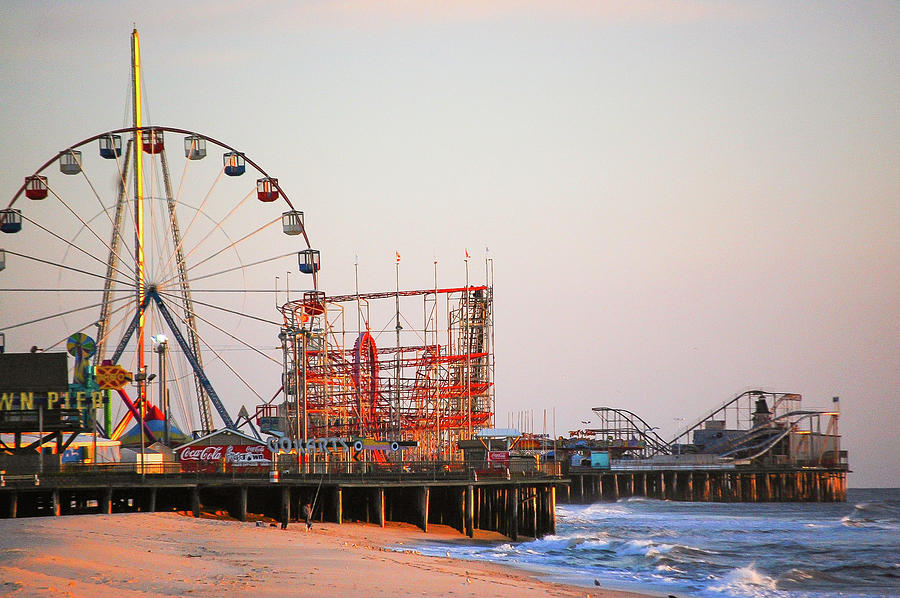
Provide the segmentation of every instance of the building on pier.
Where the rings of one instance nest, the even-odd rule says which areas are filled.
[[[574,500],[616,499],[627,494],[677,500],[748,501],[843,501],[846,497],[847,452],[841,449],[838,425],[840,412],[836,396],[830,410],[802,409],[800,394],[750,390],[730,399],[666,441],[642,417],[623,409],[598,407],[593,410],[600,425],[571,432],[570,438],[559,441],[565,456],[565,473],[572,479],[571,496]]]

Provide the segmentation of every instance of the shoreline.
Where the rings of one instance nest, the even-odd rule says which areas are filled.
[[[121,598],[148,594],[174,596],[218,596],[251,593],[258,596],[319,596],[325,594],[362,593],[367,596],[497,596],[548,595],[564,597],[635,598],[660,594],[556,583],[536,572],[506,564],[422,555],[415,544],[430,541],[458,543],[473,542],[447,526],[429,526],[428,535],[411,524],[392,523],[384,528],[366,523],[315,523],[309,533],[302,522],[292,522],[286,531],[270,525],[270,519],[260,524],[212,517],[196,518],[175,513],[126,513],[122,514],[0,519],[0,594],[14,596],[105,596]],[[480,537],[475,542],[507,541],[504,537]]]

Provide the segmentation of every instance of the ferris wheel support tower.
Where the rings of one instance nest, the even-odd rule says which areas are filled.
[[[137,347],[138,363],[138,370],[143,371],[146,366],[145,359],[145,323],[143,311],[145,290],[144,249],[144,217],[143,176],[141,144],[142,130],[142,116],[140,74],[140,49],[138,32],[135,27],[132,34],[133,118],[134,131],[133,136],[134,157],[135,217],[136,221],[135,238],[136,272],[135,270],[137,302],[138,308],[141,312],[138,327]],[[145,398],[145,388],[142,384],[140,388],[142,405]]]

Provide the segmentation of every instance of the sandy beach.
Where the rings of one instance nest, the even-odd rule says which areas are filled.
[[[514,597],[523,596],[600,597],[633,597],[645,595],[600,588],[569,586],[541,581],[527,572],[493,564],[424,556],[414,551],[414,544],[427,536],[413,525],[393,524],[385,528],[363,524],[317,524],[307,533],[303,524],[292,523],[287,530],[253,522],[190,517],[175,513],[135,513],[125,514],[7,519],[0,520],[0,594],[11,596],[87,596],[124,598],[128,596],[240,596],[399,596]],[[464,542],[456,531],[436,525],[426,538]],[[410,545],[407,551],[386,548]]]

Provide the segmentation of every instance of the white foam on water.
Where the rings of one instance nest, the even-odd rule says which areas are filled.
[[[733,570],[720,579],[718,583],[712,584],[708,587],[711,591],[725,593],[726,595],[756,597],[787,595],[783,593],[776,593],[776,580],[756,570],[754,564],[739,568]]]

